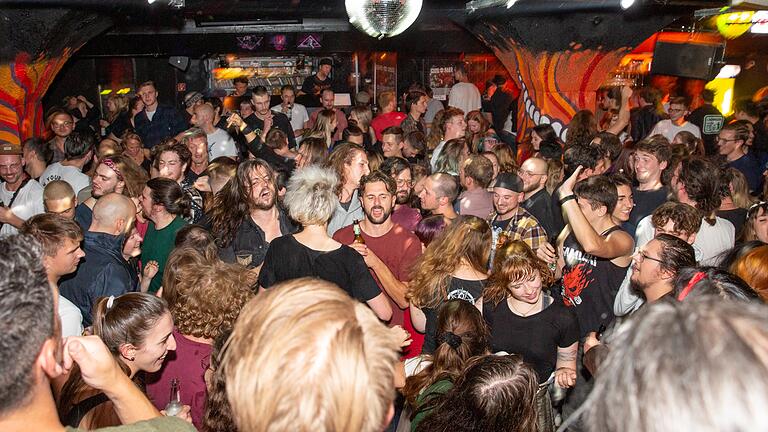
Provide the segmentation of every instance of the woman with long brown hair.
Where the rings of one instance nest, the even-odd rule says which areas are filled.
[[[490,431],[525,432],[537,432],[537,413],[535,399],[537,389],[535,372],[517,356],[505,356],[488,355],[471,359],[452,390],[442,398],[432,414],[422,422],[418,432],[442,432],[446,431],[459,432]]]
[[[172,333],[174,324],[173,319],[165,301],[153,295],[141,293],[128,293],[119,297],[99,298],[94,307],[93,333],[101,338],[125,373],[135,380],[140,372],[155,372],[161,368],[168,352],[176,350],[176,342]],[[122,424],[107,396],[88,386],[83,379],[79,370],[76,366],[71,372],[60,393],[57,403],[59,415],[65,425],[76,428],[95,429]]]
[[[337,230],[350,225],[356,220],[361,220],[364,216],[361,203],[358,197],[358,189],[361,177],[370,173],[367,155],[363,147],[352,143],[345,143],[334,149],[329,158],[328,165],[335,173],[339,180],[334,189],[338,199],[336,210],[328,224],[328,233],[331,237]]]
[[[328,149],[332,148],[334,144],[333,138],[337,125],[337,120],[335,111],[327,109],[323,109],[318,113],[316,122],[314,126],[306,132],[303,136],[304,139],[312,137],[317,138],[322,138],[324,141]]]
[[[465,364],[471,357],[487,354],[489,349],[489,336],[487,328],[480,313],[471,303],[461,300],[450,300],[442,305],[438,315],[437,332],[438,346],[432,355],[423,356],[420,362],[429,363],[422,370],[407,378],[402,392],[412,412],[411,430],[417,430],[419,422],[434,408],[436,400],[450,389],[460,374]]]
[[[472,152],[476,152],[481,147],[481,143],[483,139],[489,131],[494,132],[490,123],[478,109],[474,111],[470,111],[466,116],[467,122],[466,137],[470,148]]]
[[[460,299],[474,304],[482,295],[487,277],[487,268],[491,244],[491,231],[486,221],[474,216],[465,216],[454,221],[439,236],[435,238],[415,264],[408,292],[411,316],[415,329],[426,332],[422,353],[432,354],[437,346],[437,311],[444,302],[453,299]]]

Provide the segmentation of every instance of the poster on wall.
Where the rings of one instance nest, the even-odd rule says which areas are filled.
[[[397,56],[393,53],[382,53],[384,54],[377,55],[374,67],[374,84],[375,98],[377,101],[379,96],[382,92],[391,91],[397,94]]]
[[[453,65],[447,66],[432,65],[429,70],[429,84],[433,92],[434,99],[442,101],[447,100],[450,90],[454,83],[453,70]]]

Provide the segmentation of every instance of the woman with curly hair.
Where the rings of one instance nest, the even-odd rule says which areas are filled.
[[[579,327],[575,313],[560,302],[554,302],[553,298],[544,291],[554,282],[554,278],[546,263],[537,257],[526,243],[514,240],[496,252],[493,269],[480,305],[485,321],[489,326],[492,352],[502,351],[520,355],[537,373],[539,383],[546,383],[554,371],[556,384],[564,388],[574,386],[576,377],[576,361],[579,338]],[[553,430],[554,421],[547,391],[542,391],[539,400],[541,411],[548,413],[545,424],[539,424],[541,430]]]
[[[487,354],[489,350],[489,336],[487,327],[476,307],[468,302],[460,300],[450,300],[441,306],[438,316],[437,332],[438,344],[434,353],[418,360],[418,365],[427,364],[423,369],[408,377],[402,391],[408,405],[412,412],[411,421],[411,431],[417,430],[420,421],[431,412],[440,396],[448,391],[459,376],[466,362],[472,357]]]
[[[168,403],[171,379],[179,378],[182,405],[190,405],[193,424],[199,428],[202,422],[207,392],[204,376],[209,364],[213,342],[221,333],[232,328],[242,308],[253,295],[249,287],[247,270],[240,266],[224,263],[216,259],[207,259],[191,248],[183,247],[174,251],[168,263],[178,263],[176,268],[169,267],[165,273],[162,298],[168,303],[175,325],[173,336],[176,341],[176,355],[168,359],[159,371],[146,377],[147,392],[159,410]]]
[[[205,407],[205,411],[200,430],[206,432],[237,432],[232,409],[227,397],[226,386],[226,380],[221,365],[222,360],[225,352],[224,347],[232,331],[225,331],[215,340],[211,354],[209,367],[205,374],[208,394]]]
[[[414,326],[417,330],[425,332],[425,338],[422,353],[431,355],[437,347],[437,311],[446,300],[459,299],[467,301],[473,304],[481,297],[485,286],[491,242],[491,229],[484,219],[473,216],[466,216],[458,219],[451,224],[437,237],[431,242],[414,266],[414,273],[410,282],[408,294],[411,316]]]

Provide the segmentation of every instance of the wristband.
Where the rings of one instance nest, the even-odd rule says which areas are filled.
[[[567,196],[560,199],[559,202],[562,205],[567,202],[571,200],[576,200],[577,198],[575,194],[571,194]]]

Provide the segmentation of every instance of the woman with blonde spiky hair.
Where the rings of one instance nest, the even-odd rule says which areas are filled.
[[[351,296],[368,304],[380,319],[386,321],[391,318],[392,312],[388,299],[382,292],[370,273],[362,256],[355,250],[332,239],[327,232],[327,226],[338,205],[336,190],[338,180],[333,171],[315,166],[308,166],[292,176],[288,184],[284,203],[291,218],[303,226],[297,234],[286,235],[275,239],[271,242],[259,275],[259,283],[262,288],[268,288],[282,281],[303,277],[317,277],[337,284]]]

